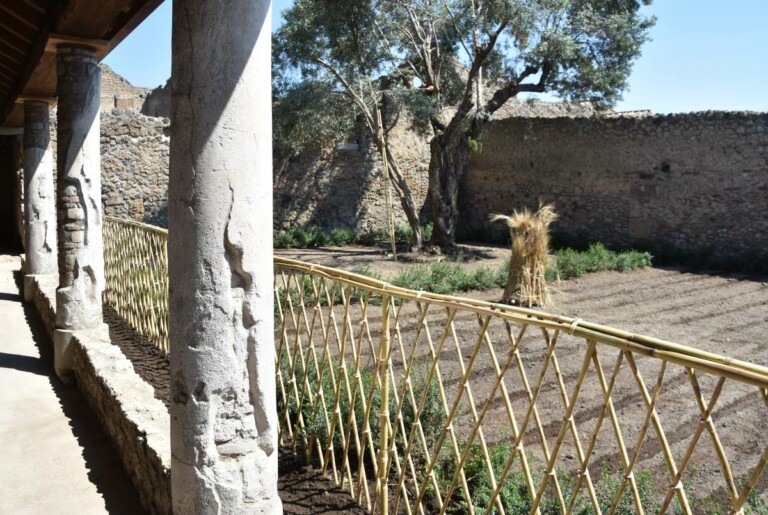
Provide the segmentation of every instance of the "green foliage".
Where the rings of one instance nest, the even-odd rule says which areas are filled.
[[[596,492],[602,513],[609,513],[614,503],[619,491],[622,482],[619,476],[611,474],[607,471],[603,471],[596,488]],[[658,509],[659,500],[656,496],[651,481],[651,474],[647,471],[640,471],[635,473],[635,478],[641,502],[645,513],[656,513]],[[614,513],[618,515],[633,515],[638,512],[635,507],[631,489],[628,484],[624,489],[616,509]]]
[[[482,143],[470,137],[467,142],[467,146],[470,153],[478,153],[482,151]]]
[[[394,285],[410,289],[440,294],[449,294],[474,290],[487,290],[500,287],[506,279],[506,273],[500,268],[495,271],[487,267],[480,267],[474,270],[470,270],[461,263],[440,262],[442,263],[412,265],[388,280]]]
[[[334,246],[347,246],[353,244],[367,245],[372,246],[389,242],[389,232],[384,229],[360,233],[348,228],[335,228],[328,232],[313,226],[305,228],[299,228],[276,232],[273,237],[273,249],[308,248]],[[413,232],[409,226],[402,224],[398,224],[395,229],[395,238],[397,244],[407,244],[413,242]],[[428,224],[421,229],[426,241],[431,234],[432,225]]]
[[[349,109],[348,102],[341,93],[322,81],[308,80],[295,84],[286,85],[285,89],[273,89],[273,136],[278,151],[288,156],[298,154],[304,151],[317,151],[331,144],[342,140],[352,131],[354,123],[354,112]]]
[[[442,263],[411,265],[388,280],[393,284],[400,287],[440,294],[450,294],[475,290],[485,291],[505,286],[508,274],[509,260],[502,265],[494,268],[480,266],[471,271],[462,263],[440,262]],[[628,272],[651,265],[651,254],[636,251],[622,252],[608,251],[602,244],[594,244],[586,252],[579,252],[569,249],[558,251],[547,273],[547,280],[576,278],[588,273],[606,270],[614,270],[622,272]]]
[[[335,424],[330,418],[333,414],[337,396],[342,428],[337,419],[333,430],[333,445],[337,451],[343,450],[342,441],[353,411],[358,434],[362,435],[368,425],[375,449],[380,447],[380,432],[381,390],[376,380],[373,365],[367,366],[360,371],[360,383],[356,384],[352,367],[348,364],[347,369],[350,385],[351,403],[342,377],[338,395],[334,379],[338,382],[342,367],[335,357],[319,368],[321,377],[313,371],[306,375],[298,364],[293,372],[300,392],[301,406],[292,394],[286,406],[280,399],[278,410],[287,413],[298,433],[310,440],[318,439],[323,450],[331,444],[331,427]],[[424,395],[424,406],[419,417],[429,446],[435,441],[441,428],[444,414],[436,379],[428,383],[417,363],[412,378],[413,392],[418,404]],[[416,420],[416,411],[406,398],[402,407],[403,422],[406,431],[410,431]],[[288,362],[287,355],[284,351],[281,361],[281,377],[290,378],[292,374]],[[402,453],[408,440],[398,432],[394,444]],[[393,418],[398,408],[393,396],[390,392],[389,411]],[[414,455],[421,464],[425,458],[414,448]],[[325,411],[321,405],[321,398],[325,403]],[[369,402],[368,415],[366,420],[366,409]],[[300,418],[304,427],[300,428]],[[350,453],[355,449],[350,445]]]
[[[338,227],[331,230],[330,235],[330,240],[334,246],[346,246],[354,243],[355,239],[355,234],[353,230],[348,228],[342,228]]]
[[[579,277],[587,273],[608,270],[613,270],[623,272],[629,272],[641,268],[651,266],[652,257],[649,253],[636,251],[618,252],[608,250],[602,243],[594,243],[585,251],[580,252],[569,248],[556,251],[553,265],[547,272],[548,281],[558,278],[564,280]]]
[[[753,489],[748,496],[746,506],[745,513],[755,515],[768,515],[768,502],[764,498],[760,496],[759,492],[755,489]]]
[[[483,513],[493,497],[493,490],[487,465],[479,444],[473,444],[464,465],[464,469],[475,513]],[[519,454],[514,460],[499,492],[499,499],[506,513],[529,513],[533,502],[522,470]],[[596,496],[602,513],[609,513],[618,494],[621,483],[620,475],[614,475],[604,470],[596,484]],[[659,500],[653,489],[650,472],[638,471],[635,476],[641,503],[646,513],[654,513],[658,510]],[[509,457],[514,451],[513,444],[503,442],[489,447],[489,456],[494,476],[498,482]],[[447,491],[455,471],[457,460],[452,455],[442,460],[436,470],[440,479],[442,491]],[[458,482],[450,501],[450,507],[447,511],[451,513],[468,513],[469,504]],[[620,515],[634,515],[636,511],[631,490],[627,484],[614,513]],[[579,515],[587,515],[595,512],[586,491],[586,486],[582,484],[572,513]],[[570,502],[574,492],[575,480],[563,471],[559,469],[556,473],[566,504]],[[551,487],[540,504],[541,513],[550,515],[563,513]],[[533,480],[535,489],[542,478],[534,476]],[[498,513],[498,509],[494,507],[490,513]]]

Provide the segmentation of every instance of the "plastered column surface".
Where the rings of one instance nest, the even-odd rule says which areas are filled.
[[[173,74],[169,206],[169,263],[170,287],[172,490],[174,512],[180,514],[219,513],[282,513],[277,490],[277,421],[275,389],[272,277],[272,190],[270,60],[270,2],[266,0],[234,0],[224,3],[199,0],[175,0],[173,7]]]
[[[58,245],[58,267],[60,282],[57,292],[57,329],[76,329],[93,327],[102,322],[101,294],[104,287],[99,135],[100,73],[94,52],[84,47],[60,46],[57,53],[58,127],[57,167]]]
[[[24,106],[23,166],[24,174],[24,229],[26,271],[27,275],[52,274],[57,273],[55,197],[54,193],[53,162],[50,146],[50,132],[49,107],[47,102],[26,101]],[[29,288],[25,279],[25,295],[27,297]]]
[[[59,374],[70,367],[71,353],[67,350],[72,330],[99,327],[102,322],[102,293],[104,286],[100,162],[100,73],[95,53],[87,47],[63,45],[57,49],[57,82],[58,104],[57,127],[57,179],[58,257],[59,286],[56,293],[57,304],[56,323],[57,332],[54,337],[54,365]]]

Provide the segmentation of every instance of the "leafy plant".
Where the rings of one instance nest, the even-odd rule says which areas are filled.
[[[553,261],[547,273],[548,280],[577,278],[588,273],[607,270],[613,270],[623,272],[629,272],[645,267],[651,266],[652,258],[651,253],[635,251],[619,252],[610,251],[601,243],[592,243],[586,251],[580,252],[569,248],[556,251]]]

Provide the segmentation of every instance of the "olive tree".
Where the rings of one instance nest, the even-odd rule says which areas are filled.
[[[434,227],[433,242],[445,248],[455,245],[458,214],[457,204],[458,188],[471,152],[476,149],[488,120],[509,100],[521,94],[552,93],[562,98],[600,101],[609,106],[621,97],[633,64],[655,20],[642,14],[642,7],[651,0],[357,0],[348,3],[335,0],[297,0],[285,14],[285,24],[276,35],[279,75],[292,76],[295,81],[321,80],[340,92],[364,115],[374,137],[382,129],[375,116],[385,90],[395,91],[430,137],[428,202]],[[377,144],[382,152],[389,152],[387,145]]]

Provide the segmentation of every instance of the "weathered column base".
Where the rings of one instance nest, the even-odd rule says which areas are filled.
[[[53,340],[53,353],[54,369],[56,374],[62,383],[67,386],[74,386],[74,373],[73,369],[74,361],[74,352],[73,341],[75,334],[86,331],[90,333],[94,336],[100,336],[109,340],[109,328],[107,324],[101,324],[95,328],[80,330],[73,330],[55,329]]]

